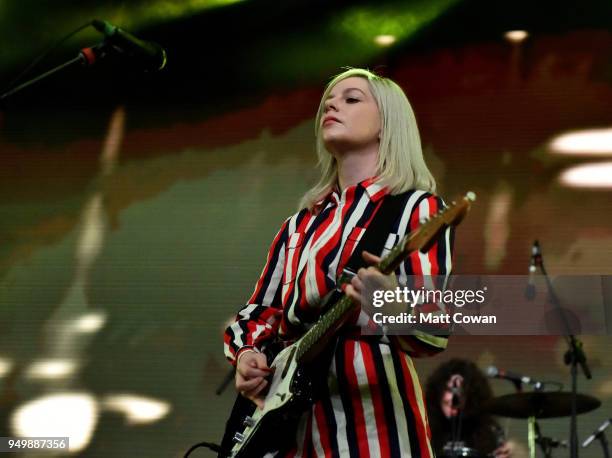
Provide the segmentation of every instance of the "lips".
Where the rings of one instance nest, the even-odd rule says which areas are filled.
[[[336,122],[339,123],[340,121],[336,118],[332,116],[328,116],[323,119],[323,121],[322,125],[325,125],[332,122]]]

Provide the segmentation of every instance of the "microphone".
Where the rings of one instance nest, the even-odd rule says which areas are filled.
[[[155,43],[148,41],[142,40],[119,28],[106,21],[96,19],[91,22],[93,27],[105,36],[105,41],[118,50],[138,59],[144,66],[147,71],[158,71],[165,67],[167,60],[166,52],[162,47]]]
[[[533,386],[535,390],[541,390],[544,386],[543,382],[541,382],[524,375],[515,373],[508,371],[501,370],[494,366],[489,366],[486,370],[486,375],[491,378],[496,378],[503,379],[511,381],[516,385],[518,390],[520,390],[521,384],[525,384]]]
[[[451,380],[451,391],[452,395],[451,402],[451,407],[456,409],[461,406],[462,388],[463,377],[457,376]]]
[[[612,419],[608,419],[590,436],[583,442],[582,447],[585,448],[589,446],[591,442],[593,442],[595,439],[602,438],[605,430],[610,424],[612,420]]]
[[[536,268],[540,260],[541,253],[539,244],[538,240],[535,240],[532,246],[531,253],[529,268],[529,272],[528,281],[525,291],[525,299],[531,300],[536,296],[535,278]]]

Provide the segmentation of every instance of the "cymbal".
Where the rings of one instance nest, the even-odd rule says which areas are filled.
[[[515,418],[527,418],[532,416],[538,418],[547,418],[571,416],[571,404],[572,392],[528,392],[526,393],[518,393],[501,396],[486,401],[483,406],[483,410],[488,413],[501,416]],[[589,412],[597,408],[601,405],[601,401],[592,396],[581,394],[577,394],[576,403],[576,410],[578,414]]]

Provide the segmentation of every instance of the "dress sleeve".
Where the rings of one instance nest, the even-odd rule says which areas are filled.
[[[239,353],[246,349],[264,350],[267,343],[273,340],[276,336],[282,315],[281,287],[285,261],[285,248],[289,235],[289,218],[285,222],[276,235],[269,249],[265,265],[257,282],[253,293],[247,303],[238,313],[233,324],[226,329],[224,336],[224,352],[229,361],[235,365]]]
[[[398,269],[397,273],[399,285],[405,286],[409,283],[411,288],[434,288],[438,290],[444,290],[452,269],[452,253],[454,234],[454,230],[452,226],[440,232],[426,253],[414,251]],[[446,348],[448,340],[448,325],[445,329],[438,329],[434,334],[424,331],[414,330],[412,334],[390,336],[391,340],[404,351],[415,357],[433,356]],[[431,217],[445,206],[442,199],[429,193],[425,193],[411,208],[405,208],[410,214],[408,223],[407,232],[417,229],[421,223],[422,219]],[[412,313],[416,315],[423,313],[448,313],[443,303],[425,302],[414,307]]]

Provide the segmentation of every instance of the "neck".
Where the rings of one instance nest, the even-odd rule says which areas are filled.
[[[378,148],[378,144],[376,147],[361,151],[357,151],[345,152],[335,155],[338,167],[338,183],[341,191],[377,174]]]

